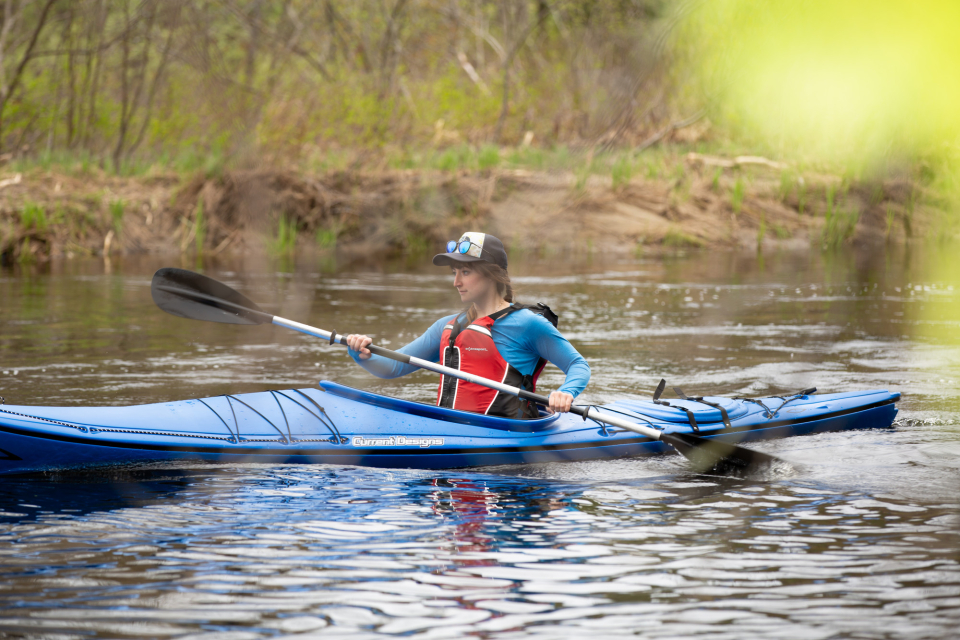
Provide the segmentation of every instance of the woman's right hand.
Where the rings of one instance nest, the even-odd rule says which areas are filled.
[[[369,359],[372,355],[370,350],[365,348],[372,343],[372,338],[365,335],[352,334],[347,336],[347,343],[350,349],[356,352],[359,352],[359,357],[362,359]]]

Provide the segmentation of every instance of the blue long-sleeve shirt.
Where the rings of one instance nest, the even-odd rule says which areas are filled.
[[[532,375],[541,357],[557,366],[567,375],[559,390],[577,396],[583,391],[590,379],[591,371],[587,362],[561,333],[544,317],[529,310],[522,309],[497,320],[490,329],[494,343],[503,358],[523,375]],[[440,318],[423,334],[397,351],[432,362],[439,362],[441,337],[444,327],[456,319],[457,314]],[[379,378],[395,378],[417,371],[417,367],[374,355],[367,359],[360,359],[359,352],[349,349],[349,355],[366,370]]]

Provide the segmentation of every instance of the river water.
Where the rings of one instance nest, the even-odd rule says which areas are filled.
[[[954,283],[926,269],[923,254],[892,251],[870,254],[697,254],[625,260],[516,260],[512,269],[522,300],[546,302],[561,312],[561,327],[591,363],[594,375],[583,400],[597,403],[628,395],[648,396],[662,376],[691,395],[758,395],[816,386],[824,393],[883,387],[903,392],[898,420],[891,429],[816,435],[750,445],[788,460],[793,470],[775,477],[739,478],[695,475],[680,456],[438,472],[331,466],[204,466],[0,478],[0,638],[198,638],[224,640],[282,637],[544,638],[955,638],[960,620],[960,354]],[[111,263],[75,261],[0,271],[0,393],[12,404],[63,405],[126,404],[308,385],[322,378],[413,400],[431,401],[436,379],[425,371],[395,382],[372,379],[339,349],[278,328],[203,324],[167,316],[152,306],[149,276],[166,261],[128,259]],[[457,304],[447,275],[416,263],[339,267],[328,259],[286,264],[253,259],[206,264],[206,272],[235,286],[274,313],[340,332],[364,331],[397,348]],[[563,374],[548,367],[541,388],[556,388]]]

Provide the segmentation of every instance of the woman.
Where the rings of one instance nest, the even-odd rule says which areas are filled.
[[[432,258],[435,265],[452,267],[454,284],[467,308],[463,313],[441,318],[416,340],[401,348],[400,352],[531,391],[535,390],[536,380],[548,360],[566,373],[564,385],[549,395],[549,409],[555,412],[569,412],[575,397],[583,391],[590,378],[589,364],[556,329],[556,316],[546,305],[526,306],[514,303],[512,286],[507,271],[507,255],[500,240],[489,234],[467,232],[458,241],[448,243],[448,251]],[[511,418],[538,418],[540,413],[532,403],[476,384],[441,375],[437,405],[446,407]],[[363,334],[347,336],[350,356],[365,369],[381,378],[394,378],[416,371],[416,367],[373,355],[366,347],[373,341]]]

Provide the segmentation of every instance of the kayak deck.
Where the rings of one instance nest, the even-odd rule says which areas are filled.
[[[318,387],[261,392],[125,407],[52,407],[0,406],[0,474],[102,465],[175,461],[310,463],[354,464],[380,467],[449,468],[571,460],[590,460],[656,454],[671,449],[657,440],[568,414],[543,416],[536,420],[517,420],[469,413],[369,393],[323,380]],[[878,390],[847,393],[774,397],[753,400],[710,397],[700,400],[669,400],[669,407],[638,399],[622,399],[596,409],[668,432],[695,433],[701,436],[740,442],[825,431],[889,427],[894,420],[899,393]]]

